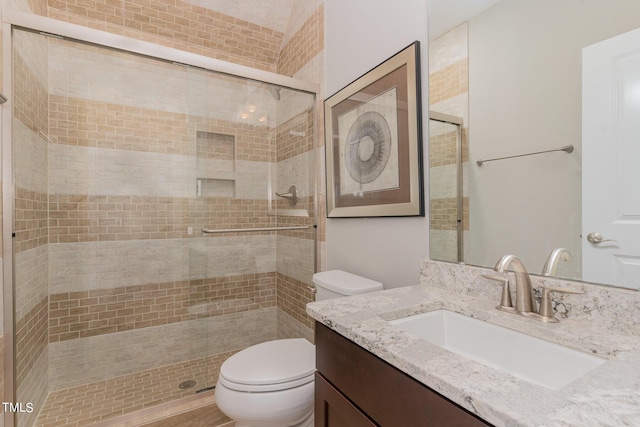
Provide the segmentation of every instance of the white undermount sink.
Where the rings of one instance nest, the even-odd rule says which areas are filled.
[[[560,389],[606,361],[603,359],[547,341],[463,315],[445,310],[439,310],[389,321],[393,326],[457,354],[531,382],[552,389]]]

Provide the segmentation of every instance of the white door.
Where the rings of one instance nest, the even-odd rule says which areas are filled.
[[[640,290],[640,30],[634,30],[583,49],[583,114],[582,118],[583,158],[582,223],[583,280],[601,283],[613,284]],[[604,240],[597,244],[599,236]]]

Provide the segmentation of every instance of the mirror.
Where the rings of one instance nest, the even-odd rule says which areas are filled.
[[[611,234],[616,227],[586,228],[586,218],[601,207],[582,208],[593,189],[586,187],[586,181],[599,181],[604,174],[597,166],[588,166],[583,138],[594,133],[587,125],[583,136],[583,104],[587,98],[583,91],[583,49],[640,27],[640,1],[629,0],[430,0],[429,85],[429,109],[433,114],[430,127],[430,255],[432,259],[464,263],[492,268],[502,255],[511,254],[519,256],[531,274],[542,274],[546,263],[556,248],[555,262],[548,266],[545,274],[570,279],[640,289],[640,251],[624,254],[622,238]],[[587,274],[588,267],[600,263],[584,257],[591,251],[609,256],[603,263],[628,275],[623,281],[617,273],[601,276]],[[640,222],[640,198],[636,189],[624,213],[629,222]],[[455,127],[441,119],[443,114],[460,120],[461,153],[456,154],[453,146]],[[589,243],[586,236],[589,232],[600,232],[604,238],[618,242]],[[640,163],[640,150],[634,149],[635,165]],[[640,88],[640,77],[628,83]],[[625,172],[613,171],[613,175],[627,176]]]

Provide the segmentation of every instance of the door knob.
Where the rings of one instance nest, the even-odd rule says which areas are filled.
[[[603,235],[597,232],[590,232],[586,237],[588,242],[592,244],[597,244],[605,242],[617,242],[617,240],[609,239],[603,239]]]

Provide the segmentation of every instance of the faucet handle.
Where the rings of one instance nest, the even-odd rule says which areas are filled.
[[[511,312],[515,312],[512,301],[509,283],[509,279],[501,276],[488,274],[482,274],[482,278],[483,277],[490,280],[499,282],[503,284],[501,299],[500,304],[496,308],[503,311]]]
[[[552,292],[556,292],[568,294],[583,294],[583,292],[575,290],[568,288],[559,287],[541,286],[542,290],[542,298],[540,303],[539,314],[544,322],[559,322],[553,315],[553,311],[551,295]]]

